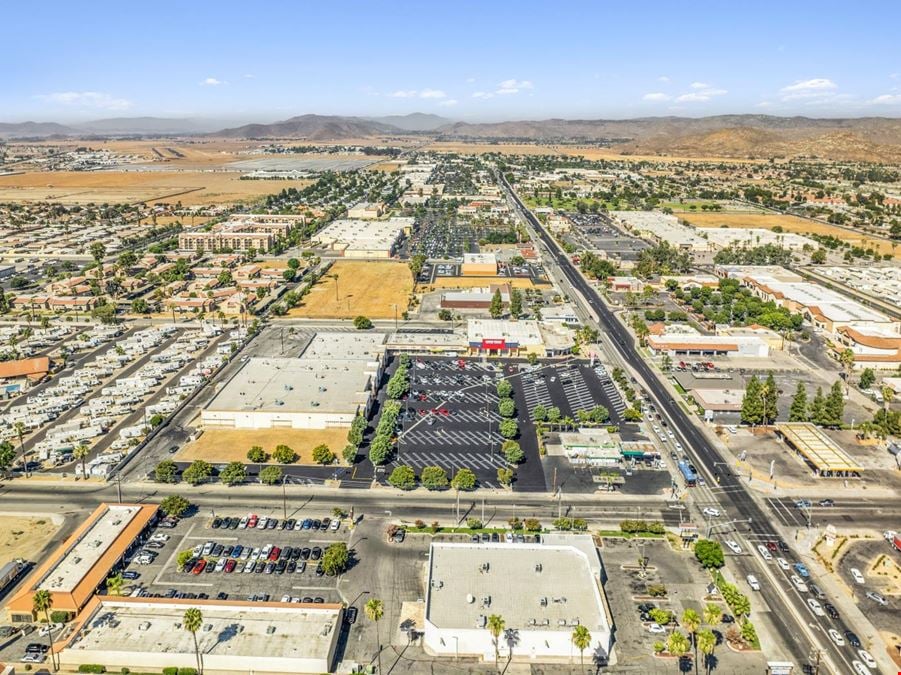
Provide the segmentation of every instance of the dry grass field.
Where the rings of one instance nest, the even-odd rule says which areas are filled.
[[[380,262],[340,260],[334,263],[328,272],[311,290],[298,305],[289,311],[287,317],[322,318],[353,318],[360,315],[373,319],[395,318],[395,303],[398,316],[406,310],[413,286],[412,275],[406,263],[391,261]]]
[[[715,228],[726,226],[732,228],[761,228],[770,230],[776,226],[780,226],[788,233],[830,235],[852,244],[862,244],[868,247],[876,246],[882,254],[895,254],[896,259],[901,257],[901,250],[893,251],[890,242],[854,232],[824,223],[819,223],[790,215],[728,212],[718,213],[679,213],[680,218],[698,227]]]
[[[247,452],[253,446],[260,446],[270,455],[278,445],[286,445],[292,448],[300,457],[298,464],[313,464],[312,449],[321,444],[327,445],[341,461],[340,454],[346,444],[348,429],[339,428],[318,430],[290,429],[240,430],[207,430],[197,439],[180,450],[175,457],[178,461],[191,461],[202,459],[211,463],[221,463],[233,461],[247,462]]]
[[[25,517],[21,515],[0,515],[0,567],[12,560],[19,558],[30,560],[34,560],[36,556],[53,537],[59,529],[58,525],[52,521],[50,517]]]
[[[162,201],[188,205],[243,201],[278,192],[289,187],[302,188],[311,183],[306,180],[268,181],[258,180],[240,180],[238,172],[188,171],[130,171],[126,172],[36,172],[0,177],[0,201],[30,201],[49,200],[64,203],[145,202],[152,203]]]

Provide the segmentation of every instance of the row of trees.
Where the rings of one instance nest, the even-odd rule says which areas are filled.
[[[401,406],[398,401],[388,400],[383,404],[378,425],[370,445],[369,456],[371,462],[375,465],[381,465],[386,463],[392,455],[396,438],[395,433],[397,421]]]
[[[818,387],[813,399],[809,401],[806,388],[802,382],[798,384],[790,406],[789,415],[789,422],[811,422],[820,426],[837,427],[842,424],[845,403],[844,398],[843,387],[840,381],[836,381],[830,389],[828,394],[824,395],[822,387]]]
[[[428,489],[435,491],[447,489],[448,485],[456,491],[470,491],[476,488],[477,482],[474,472],[467,468],[460,468],[450,480],[447,473],[441,466],[427,466],[423,468],[418,479],[413,468],[406,465],[400,465],[393,470],[388,479],[389,484],[401,490],[412,490],[419,484]]]

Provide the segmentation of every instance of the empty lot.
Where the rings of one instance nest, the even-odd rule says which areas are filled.
[[[318,445],[325,444],[340,458],[340,452],[346,444],[348,429],[338,428],[336,429],[271,429],[249,430],[226,430],[218,429],[205,431],[198,439],[184,447],[176,456],[176,460],[189,462],[200,459],[213,463],[221,463],[233,461],[247,462],[247,452],[253,446],[259,446],[270,455],[277,446],[283,444],[292,448],[299,456],[298,464],[313,464],[312,449]]]
[[[395,304],[398,317],[406,310],[413,285],[412,275],[407,265],[399,262],[342,261],[335,263],[303,299],[300,304],[289,312],[288,317],[323,318],[351,318],[361,315],[371,318],[384,319],[395,317]]]

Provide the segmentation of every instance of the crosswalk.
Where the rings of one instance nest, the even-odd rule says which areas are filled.
[[[408,452],[400,451],[395,463],[399,465],[407,465],[417,469],[427,466],[439,466],[447,470],[451,473],[460,468],[496,470],[507,465],[501,455],[486,452],[478,453],[466,453],[440,454],[425,452]]]

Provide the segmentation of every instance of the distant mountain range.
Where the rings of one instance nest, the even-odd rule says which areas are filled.
[[[305,139],[311,141],[338,141],[410,134],[426,134],[442,140],[561,142],[575,143],[604,141],[617,151],[627,154],[647,154],[710,157],[769,157],[814,156],[839,160],[880,161],[901,161],[901,119],[879,117],[826,119],[761,115],[723,115],[699,118],[661,117],[618,120],[575,120],[557,119],[510,121],[490,123],[455,122],[434,114],[413,113],[408,115],[376,117],[335,116],[308,114],[270,123],[246,124],[222,128],[222,121],[197,118],[173,119],[148,117],[108,119],[69,125],[33,122],[0,125],[0,138],[21,138],[144,135],[206,135],[223,138],[272,139]]]

